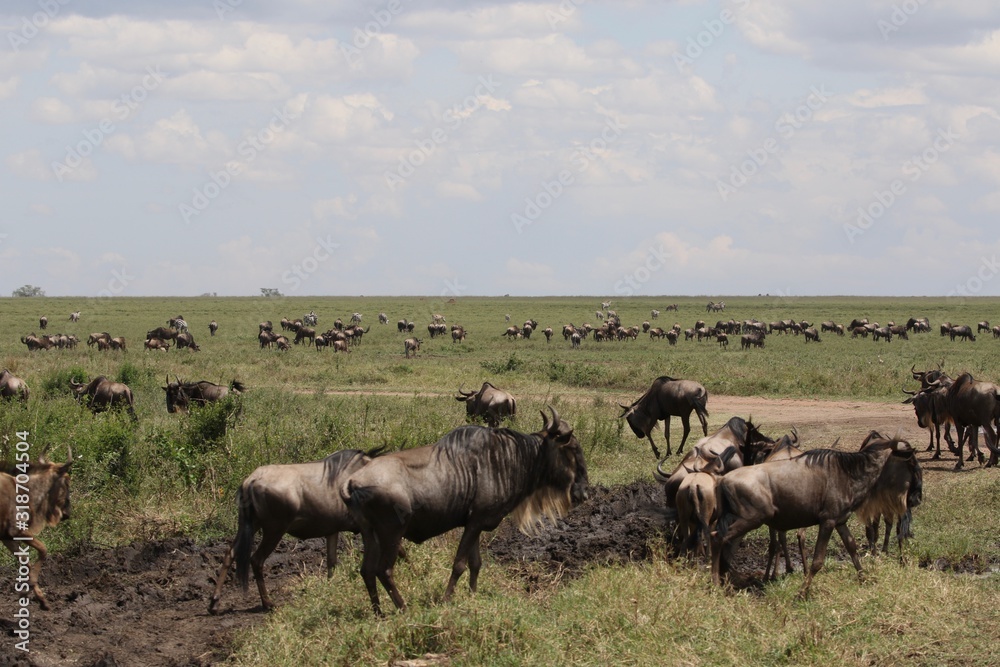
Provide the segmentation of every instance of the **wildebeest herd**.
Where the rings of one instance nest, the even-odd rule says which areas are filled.
[[[587,496],[588,477],[583,451],[570,426],[551,406],[538,432],[527,434],[500,426],[517,415],[515,398],[487,381],[477,392],[458,389],[456,400],[465,403],[468,417],[487,423],[457,427],[433,444],[394,452],[343,450],[316,462],[263,466],[247,477],[238,491],[238,532],[217,576],[209,610],[215,613],[231,563],[235,560],[237,581],[246,589],[252,569],[264,609],[273,607],[264,583],[263,564],[284,535],[327,538],[327,571],[335,566],[339,532],[361,533],[364,548],[360,574],[375,613],[380,613],[379,583],[399,609],[406,605],[392,575],[404,538],[416,544],[458,527],[464,528],[445,590],[447,600],[465,571],[474,592],[481,564],[480,536],[509,516],[527,533],[559,518]],[[669,417],[680,416],[684,431],[676,453],[682,454],[690,432],[689,414],[696,413],[703,435],[671,472],[660,459],[652,476],[664,486],[665,506],[660,511],[675,529],[673,544],[681,552],[694,551],[710,558],[714,582],[720,583],[742,535],[764,524],[772,530],[766,576],[773,576],[783,553],[786,571],[792,569],[784,532],[819,525],[819,534],[800,594],[806,597],[813,577],[823,565],[830,536],[836,530],[859,573],[862,566],[846,520],[856,514],[865,525],[869,548],[875,549],[881,521],[886,523],[884,551],[893,527],[900,544],[908,534],[913,510],[921,501],[922,475],[912,447],[904,440],[872,432],[855,453],[831,449],[799,450],[796,433],[776,439],[764,435],[749,419],[734,417],[709,435],[706,387],[695,381],[662,376],[620,413],[638,439],[647,439],[657,460],[661,454],[651,435],[660,420],[665,422],[666,456],[671,456]],[[998,463],[997,423],[1000,418],[1000,387],[963,373],[953,380],[941,369],[921,371],[910,370],[920,389],[906,390],[920,426],[930,431],[930,445],[940,457],[940,427],[961,468],[964,447],[988,467]],[[820,332],[808,322],[730,322],[665,331],[648,326],[623,328],[616,313],[600,311],[602,327],[564,325],[563,336],[575,347],[590,334],[595,341],[634,340],[642,330],[675,344],[681,332],[689,341],[741,335],[746,347],[762,347],[766,335],[803,333],[806,342],[820,342]],[[32,591],[44,609],[48,606],[37,584],[37,570],[46,552],[36,533],[69,515],[69,462],[55,465],[43,459],[25,473],[33,489],[46,488],[43,504],[31,510],[43,519],[28,528],[41,557],[32,570]],[[313,311],[301,319],[280,321],[293,340],[274,332],[270,321],[259,323],[259,347],[285,349],[304,342],[345,352],[371,330],[361,327],[362,314],[354,313],[348,326],[338,319],[328,331],[316,333],[318,317]],[[163,386],[168,412],[182,411],[246,390],[241,383],[182,382],[177,375]],[[95,412],[120,407],[135,418],[133,395],[127,385],[100,376],[87,383],[71,379],[72,392]],[[824,321],[821,331],[887,341],[931,329],[926,320],[913,318],[903,327],[856,321],[847,326]],[[147,333],[145,349],[187,348],[199,350],[181,316]],[[0,397],[28,400],[27,384],[5,370],[0,375]],[[18,476],[0,472],[0,507],[14,506]],[[16,536],[29,534],[8,521],[1,512],[0,534],[10,549]],[[513,340],[529,338],[539,323],[530,320],[501,334]],[[102,333],[87,340],[101,349],[125,349],[125,342]],[[954,339],[976,340],[968,327],[946,325],[940,332]],[[419,351],[420,339],[407,337],[403,347],[406,358]],[[21,339],[32,350],[60,346],[49,337],[36,344]],[[465,340],[465,328],[452,324],[453,343]],[[977,445],[981,428],[990,454],[988,462]],[[414,324],[401,319],[397,332],[411,334]],[[800,533],[800,558],[807,563],[806,550]],[[428,327],[446,326],[440,315]],[[263,533],[258,547],[252,549],[256,532]],[[213,337],[219,327],[214,320],[208,326]]]

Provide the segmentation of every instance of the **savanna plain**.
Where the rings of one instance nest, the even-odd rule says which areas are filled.
[[[17,656],[12,646],[14,561],[5,550],[0,562],[0,664],[73,665],[231,664],[236,665],[998,665],[994,631],[1000,621],[1000,471],[972,462],[956,472],[952,453],[934,461],[901,389],[918,387],[909,370],[938,368],[1000,383],[1000,341],[985,331],[973,342],[952,341],[938,334],[939,324],[1000,323],[1000,299],[797,297],[724,297],[725,311],[706,313],[707,297],[642,297],[612,300],[623,325],[692,326],[698,320],[848,322],[861,316],[882,323],[926,316],[933,330],[888,342],[823,333],[818,344],[794,335],[769,335],[763,349],[681,340],[584,341],[577,350],[560,333],[566,323],[599,325],[600,297],[491,298],[343,297],[237,298],[25,298],[0,300],[0,363],[29,384],[29,402],[0,404],[0,459],[12,460],[16,432],[29,432],[32,451],[61,461],[73,446],[72,519],[41,534],[51,551],[40,578],[54,611],[33,610],[32,653]],[[327,579],[320,549],[287,537],[266,576],[277,610],[262,614],[257,594],[227,582],[218,617],[206,613],[215,571],[236,527],[235,490],[257,465],[317,460],[341,448],[408,448],[429,444],[466,421],[465,408],[452,397],[488,380],[518,398],[517,431],[539,431],[542,410],[551,405],[572,425],[585,453],[594,491],[654,487],[655,457],[619,416],[660,375],[697,380],[708,389],[709,433],[734,416],[752,419],[771,438],[796,430],[802,447],[856,450],[870,429],[899,434],[913,443],[924,470],[924,491],[902,563],[895,554],[864,557],[863,584],[836,538],[807,600],[796,600],[802,569],[765,585],[760,579],[766,531],[751,533],[741,550],[759,556],[738,561],[742,584],[714,588],[705,562],[672,557],[666,535],[652,523],[633,557],[597,559],[572,569],[551,559],[498,557],[490,547],[510,526],[484,536],[484,563],[476,595],[463,578],[451,603],[441,601],[458,538],[454,532],[408,548],[409,557],[395,571],[409,610],[376,618],[359,576],[360,540],[342,539],[341,563]],[[346,354],[296,344],[287,352],[259,348],[258,322],[297,318],[315,310],[320,332],[358,312],[369,332]],[[235,378],[248,388],[242,397],[180,415],[166,413],[163,385],[176,377],[227,384]],[[103,375],[128,383],[135,395],[137,420],[115,412],[93,415],[73,398],[69,382]],[[145,333],[181,314],[202,350],[143,351]],[[42,314],[48,317],[48,333],[75,333],[82,341],[76,349],[29,352],[19,338],[36,331]],[[174,573],[146,574],[129,556],[151,552],[188,558]],[[538,331],[528,339],[508,340],[503,331],[532,318],[556,331],[550,343]],[[465,342],[427,335],[433,313],[468,330]],[[98,351],[83,342],[92,331],[126,337],[127,351]],[[413,320],[422,348],[407,359],[396,322]],[[680,422],[671,421],[672,468],[679,462]],[[185,571],[195,579],[177,598],[170,583]],[[864,530],[852,518],[850,530],[863,544]],[[695,418],[687,449],[702,435]],[[215,319],[219,333],[209,337],[208,322]],[[128,603],[113,599],[128,587]]]

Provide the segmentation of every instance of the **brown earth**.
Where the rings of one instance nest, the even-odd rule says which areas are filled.
[[[188,539],[178,538],[141,545],[51,555],[43,570],[41,582],[53,608],[45,613],[32,604],[30,654],[14,650],[14,596],[3,594],[0,605],[0,666],[209,665],[225,660],[235,631],[265,621],[254,592],[244,598],[232,583],[227,584],[218,617],[206,613],[215,574],[228,543],[220,541],[201,546]],[[528,539],[504,525],[487,542],[491,557],[504,562],[536,562],[549,572],[568,572],[571,576],[590,563],[625,562],[650,558],[649,539],[662,529],[663,522],[649,507],[662,507],[662,489],[650,480],[616,488],[593,487],[590,499],[541,537]],[[731,415],[752,416],[766,434],[779,435],[795,426],[805,447],[828,446],[838,435],[845,448],[854,448],[872,428],[909,437],[921,450],[924,442],[909,406],[856,401],[782,400],[714,396],[710,403],[712,427],[720,425]],[[319,540],[300,542],[288,539],[267,562],[269,589],[277,604],[289,601],[291,584],[303,574],[323,572],[323,543]],[[0,590],[13,590],[11,561],[8,557],[0,574]],[[763,567],[757,558],[734,564],[736,569],[755,572]],[[933,483],[932,474],[947,474],[951,463],[933,465],[924,483]],[[533,575],[526,570],[527,587]],[[761,553],[759,548],[743,552]]]

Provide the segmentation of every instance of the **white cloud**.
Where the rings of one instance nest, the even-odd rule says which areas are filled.
[[[32,113],[34,118],[43,123],[50,124],[67,124],[74,121],[74,114],[70,106],[58,98],[48,97],[40,97],[35,100],[32,105]]]

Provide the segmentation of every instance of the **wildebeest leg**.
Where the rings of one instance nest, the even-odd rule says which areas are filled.
[[[767,559],[764,575],[764,581],[770,581],[776,578],[777,562],[778,551],[780,544],[780,537],[784,534],[772,528],[769,531],[769,539]]]
[[[966,428],[956,425],[957,445],[955,453],[957,454],[957,461],[954,469],[959,470],[963,468],[964,455],[963,452],[964,441],[966,436]]]
[[[223,562],[217,574],[216,581],[216,586],[209,605],[209,613],[213,614],[217,613],[215,608],[221,596],[221,592],[229,571],[231,565],[235,555],[235,540],[228,550],[223,560]]]
[[[477,539],[469,556],[469,563],[470,589],[474,594],[477,589],[477,584],[479,572],[482,564],[481,551],[481,540]]]
[[[798,543],[801,562],[804,570],[807,561],[806,544],[805,540],[806,532],[806,528],[800,528],[797,532],[797,537]]]
[[[649,441],[653,452],[655,457],[659,460],[661,458],[659,450],[656,446],[651,436],[651,430],[650,433],[647,433],[647,438]],[[667,451],[664,458],[670,455],[669,438],[668,439],[668,446]]]
[[[331,578],[334,570],[337,564],[339,539],[339,532],[335,532],[326,538],[326,545],[327,577]]]
[[[837,524],[836,529],[842,541],[850,556],[859,576],[859,580],[863,580],[863,575],[861,562],[858,553],[857,544],[845,523]]]
[[[47,557],[47,547],[37,538],[33,536],[30,540],[24,541],[19,541],[15,544],[34,548],[38,552],[38,557],[29,567],[29,580],[28,582],[30,589],[39,603],[40,609],[49,611],[50,607],[45,597],[38,584],[38,577],[41,569],[42,563]],[[17,557],[14,540],[2,540],[6,547]]]
[[[481,560],[479,549],[479,538],[482,530],[468,525],[463,532],[455,557],[451,574],[444,595],[445,603],[450,600],[458,580],[465,571],[474,565],[475,578],[470,571],[470,588],[475,593],[475,584]]]
[[[882,551],[887,554],[889,553],[889,545],[893,527],[893,523],[891,517],[885,514],[884,518],[885,530]],[[897,531],[897,537],[899,537],[898,523],[896,527]]]
[[[805,578],[802,586],[798,594],[798,599],[803,599],[807,598],[812,579],[815,575],[822,567],[825,561],[827,547],[834,528],[832,521],[826,521],[819,524],[819,531],[812,561],[811,566],[805,569]],[[851,557],[856,558],[856,553]]]
[[[265,611],[271,610],[274,606],[267,593],[264,581],[263,570],[263,564],[280,542],[283,536],[283,530],[268,532],[266,529],[262,531],[261,541],[251,558],[251,565],[255,580],[260,594],[262,606]]]
[[[375,575],[382,584],[398,609],[402,611],[406,609],[406,605],[395,583],[393,575],[394,566],[401,546],[402,533],[384,529],[376,534],[376,539],[379,545],[375,570]],[[377,609],[375,613],[380,613]]]
[[[364,549],[360,573],[371,601],[374,613],[379,616],[383,615],[381,610],[378,591],[376,570],[380,553],[379,545],[371,526],[362,526],[361,531]]]
[[[996,465],[1000,456],[1000,449],[997,444],[997,433],[992,424],[988,422],[983,426],[984,432],[984,438],[986,446],[991,451],[990,458],[984,467],[992,467]],[[980,462],[982,462],[982,455],[980,452]]]
[[[683,431],[681,443],[678,449],[678,454],[680,454],[683,449],[684,444],[685,444],[690,432],[690,413],[680,416],[682,423]]]
[[[664,420],[664,432],[665,438],[667,445],[665,456],[670,456],[672,452],[671,453],[670,436],[670,415],[667,415]]]
[[[711,532],[711,550],[713,583],[721,586],[721,575],[728,570],[730,555],[744,534],[762,525],[761,521],[751,521],[737,516],[727,528],[725,535],[719,535],[718,530]],[[725,549],[727,553],[723,553]]]

